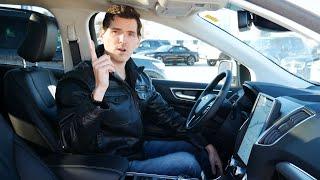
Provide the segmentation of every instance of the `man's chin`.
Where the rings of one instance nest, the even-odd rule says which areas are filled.
[[[114,58],[114,62],[115,61],[119,63],[126,62],[129,60],[130,56],[118,56]]]

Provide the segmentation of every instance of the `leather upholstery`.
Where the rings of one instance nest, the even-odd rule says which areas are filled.
[[[57,27],[55,21],[49,17],[45,16],[41,16],[40,14],[33,13],[29,19],[27,36],[18,50],[18,54],[27,61],[31,62],[50,61],[54,55],[56,51],[57,41],[56,42],[57,36]]]
[[[57,82],[53,74],[48,70],[38,67],[28,67],[26,68],[19,68],[13,69],[7,72],[4,77],[4,94],[6,107],[11,121],[15,131],[19,136],[38,147],[39,145],[55,152],[59,151],[58,136],[56,132],[57,124],[57,110],[54,97],[55,95],[55,89]],[[19,55],[31,62],[46,61],[50,61],[55,52],[56,44],[57,28],[53,19],[37,14],[31,14],[27,36],[18,51]]]
[[[52,180],[57,178],[51,171],[32,151],[13,133],[11,129],[0,115],[0,148],[1,146],[0,153],[0,175],[1,179],[8,179],[12,180],[19,179],[24,180],[45,179]]]
[[[118,156],[109,155],[105,154],[101,154],[99,155],[56,155],[46,158],[46,162],[51,169],[55,172],[58,177],[64,177],[64,179],[118,179],[124,176],[128,168],[128,159]]]
[[[15,135],[4,119],[0,115],[0,179],[17,180],[19,179],[24,180],[32,180],[39,179],[54,180],[58,178],[63,179],[87,179],[104,180],[106,179],[111,180],[119,179],[124,176],[128,166],[128,161],[124,158],[115,156],[101,155],[91,155],[86,156],[80,155],[58,155],[52,156],[46,160],[46,164],[23,142],[22,142],[20,138]]]
[[[44,147],[49,147],[53,151],[58,151],[59,147],[58,142],[58,138],[56,134],[57,122],[57,110],[54,98],[54,94],[51,94],[49,87],[56,86],[56,81],[52,73],[46,69],[34,67],[24,69],[22,68],[15,69],[8,71],[4,78],[4,91],[5,103],[14,128],[18,135],[29,141]],[[35,127],[37,129],[38,135],[29,135],[31,134],[26,127],[21,125],[21,121]],[[37,138],[42,138],[44,143],[34,142],[35,136],[40,136]],[[18,120],[13,121],[13,117]],[[20,134],[21,130],[24,134]]]

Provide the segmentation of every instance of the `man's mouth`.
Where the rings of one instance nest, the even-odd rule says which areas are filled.
[[[117,50],[122,52],[126,52],[126,49],[124,48],[117,48]]]

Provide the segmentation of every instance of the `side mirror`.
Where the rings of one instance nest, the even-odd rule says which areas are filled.
[[[240,77],[238,73],[238,65],[236,61],[231,59],[232,60],[220,60],[220,62],[218,66],[218,74],[219,74],[227,70],[230,70],[232,73],[232,85],[236,86],[240,85],[239,82],[239,77]]]
[[[320,45],[316,46],[318,47],[313,48],[312,53],[314,56],[320,56]]]
[[[218,74],[219,74],[227,70],[231,70],[229,71],[233,72],[232,69],[233,69],[233,65],[232,61],[228,60],[220,60],[220,62],[218,68]]]

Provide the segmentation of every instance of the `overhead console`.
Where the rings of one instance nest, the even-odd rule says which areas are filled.
[[[297,97],[279,97],[275,98],[263,93],[259,93],[257,97],[249,117],[240,129],[238,135],[235,147],[235,151],[229,162],[227,169],[228,176],[237,179],[241,179],[245,177],[249,179],[259,179],[263,177],[270,180],[275,173],[277,173],[284,177],[288,174],[284,171],[285,167],[292,170],[302,170],[303,174],[307,174],[311,177],[320,177],[320,165],[313,159],[318,156],[317,150],[320,146],[319,137],[320,123],[318,119],[318,114],[320,110],[320,101],[303,101]],[[310,95],[308,99],[320,99],[315,95]],[[308,169],[299,168],[302,162],[304,168],[308,166]],[[308,154],[305,153],[306,147],[308,150]],[[284,173],[280,173],[281,169]],[[301,99],[307,99],[305,97]]]
[[[212,10],[216,10],[225,7],[228,1],[224,0],[211,1],[205,0],[190,0],[189,2],[178,0],[158,0],[155,7],[156,14],[162,16],[169,16],[174,17],[185,16],[191,13],[201,9]]]

